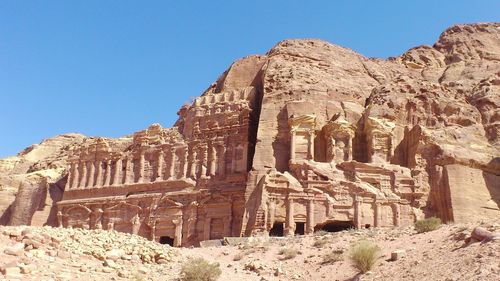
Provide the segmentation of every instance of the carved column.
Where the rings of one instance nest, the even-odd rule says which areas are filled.
[[[242,172],[246,172],[248,169],[248,142],[245,142],[243,146],[242,155],[242,162],[244,166],[244,170],[243,168]]]
[[[315,134],[314,130],[310,130],[312,131],[309,131],[309,139],[308,143],[309,147],[308,152],[309,150],[309,158],[310,160],[314,160],[314,142]]]
[[[115,170],[113,180],[113,185],[118,185],[122,183],[122,159],[120,158],[116,160],[115,165]]]
[[[96,179],[94,183],[94,186],[101,186],[102,184],[102,162],[100,161],[96,161],[95,164],[97,170],[96,173]]]
[[[158,156],[157,166],[156,175],[156,181],[160,181],[163,180],[164,161],[164,152],[161,150],[160,149]]]
[[[186,178],[187,177],[188,169],[188,147],[186,146],[184,150],[183,157],[183,167],[182,178]]]
[[[352,138],[353,137],[349,136],[348,141],[347,148],[348,146],[348,161],[352,161],[353,157],[352,139]]]
[[[71,162],[68,166],[68,177],[65,186],[65,188],[63,189],[67,190],[71,189],[72,185],[72,183],[74,176],[74,164],[72,163]]]
[[[268,215],[269,221],[267,222],[268,226],[269,229],[266,230],[270,230],[270,228],[272,228],[275,221],[276,206],[276,202],[273,200],[274,201],[270,201],[268,209],[269,214]]]
[[[394,211],[394,225],[396,226],[400,226],[401,224],[401,207],[399,203],[394,203],[393,207]]]
[[[355,200],[354,210],[355,214],[355,221],[354,221],[356,228],[360,229],[361,227],[362,229],[362,222],[361,209],[361,205],[363,200],[361,196],[356,195],[354,200]]]
[[[172,221],[173,222],[175,226],[174,243],[173,243],[175,247],[180,247],[182,244],[182,218],[177,219]]]
[[[293,128],[291,131],[290,149],[290,160],[294,160],[295,158],[295,140],[296,132]]]
[[[331,216],[333,204],[328,199],[325,203],[326,212],[326,216],[327,218]]]
[[[95,173],[95,163],[94,161],[90,161],[89,163],[90,165],[90,169],[88,175],[87,187],[92,187],[94,185]]]
[[[286,236],[294,236],[295,232],[294,210],[294,204],[293,199],[288,199],[286,205],[287,203],[286,210]]]
[[[141,222],[138,214],[136,214],[132,219],[131,223],[132,225],[132,234],[137,235],[139,234],[140,226],[141,226]]]
[[[171,154],[169,166],[169,179],[174,180],[175,178],[175,164],[176,154],[176,150],[173,146],[171,149]]]
[[[157,221],[156,219],[152,222],[151,229],[151,239],[152,241],[156,241],[156,227]]]
[[[380,222],[381,214],[381,203],[377,202],[375,202],[374,226],[377,227],[381,226],[381,220]]]
[[[234,173],[236,172],[237,164],[237,159],[236,161],[237,155],[237,144],[235,143],[232,144],[231,155],[231,169],[230,173]]]
[[[314,201],[315,200],[311,199],[308,201],[307,212],[307,221],[306,234],[312,234],[314,231],[315,222],[314,217]]]
[[[79,186],[79,162],[75,162],[74,165],[73,173],[72,188],[78,188]]]
[[[108,186],[110,185],[111,177],[111,160],[107,160],[106,163],[106,169],[105,173],[104,186]]]
[[[102,220],[103,210],[100,208],[96,208],[93,213],[94,219],[93,226],[90,228],[95,229],[102,229]]]
[[[215,176],[216,172],[216,151],[215,145],[212,143],[210,146],[210,157],[209,170],[208,172],[210,177]]]
[[[145,156],[143,151],[141,151],[140,154],[139,160],[138,177],[138,182],[140,183],[144,181],[144,174],[145,160]]]
[[[189,176],[190,177],[194,179],[196,179],[196,175],[197,155],[196,149],[193,146],[191,153],[191,167],[190,171]]]
[[[85,188],[87,184],[87,169],[88,164],[87,162],[83,162],[82,171],[82,178],[80,183],[80,187],[82,188]]]
[[[219,173],[221,177],[223,177],[225,176],[226,164],[226,159],[225,155],[226,153],[226,149],[223,143],[220,147],[219,152],[220,150],[220,157],[218,157],[219,161]]]
[[[201,177],[204,178],[207,176],[207,167],[208,159],[207,146],[205,145],[204,144],[201,148],[200,164],[201,172]]]
[[[127,184],[131,183],[133,180],[131,182],[131,178],[133,178],[133,171],[131,165],[132,167],[132,159],[129,158],[131,157],[129,157],[125,158],[125,160],[126,165],[125,168],[124,183]]]

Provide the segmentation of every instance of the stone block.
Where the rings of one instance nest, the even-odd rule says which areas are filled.
[[[204,248],[215,247],[219,247],[223,246],[223,241],[220,239],[216,239],[218,240],[208,240],[200,241],[200,247]]]

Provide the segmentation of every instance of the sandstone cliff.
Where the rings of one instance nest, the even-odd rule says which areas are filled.
[[[264,56],[244,58],[231,66],[205,94],[216,93],[222,89],[247,86],[258,86],[262,97],[253,165],[254,171],[272,167],[280,171],[287,170],[290,155],[289,150],[290,143],[288,119],[294,115],[314,114],[317,118],[317,127],[321,127],[339,113],[350,123],[356,125],[356,135],[353,141],[353,147],[359,146],[353,158],[360,162],[390,163],[409,168],[413,176],[430,196],[422,208],[429,214],[439,215],[445,220],[464,220],[485,216],[499,216],[500,196],[500,23],[483,23],[454,26],[443,32],[434,46],[421,46],[410,49],[403,55],[386,60],[367,58],[350,50],[319,40],[285,40],[274,47]],[[390,151],[384,155],[362,149],[370,140],[366,136],[372,130],[381,130],[390,135]],[[253,71],[242,71],[242,65]],[[245,86],[241,81],[249,81]],[[322,157],[316,154],[315,159]]]
[[[85,178],[88,167],[94,172],[91,184],[80,182],[82,166],[72,166],[78,178],[71,183],[75,189],[116,184],[111,179],[112,175],[123,184],[139,182],[149,177],[152,182],[163,180],[164,159],[169,161],[171,184],[209,190],[208,178],[212,178],[217,188],[246,182],[243,219],[232,219],[232,225],[240,224],[239,228],[228,230],[234,236],[239,230],[248,235],[273,226],[265,214],[271,213],[265,187],[280,189],[283,182],[296,191],[306,190],[311,182],[322,181],[324,186],[311,188],[335,204],[340,192],[356,192],[382,202],[407,202],[413,209],[405,210],[405,219],[414,219],[422,214],[439,216],[444,220],[467,221],[486,216],[498,218],[500,199],[500,23],[486,23],[454,26],[444,31],[434,46],[416,46],[400,56],[385,60],[365,57],[351,50],[319,40],[286,40],[279,43],[265,55],[249,56],[235,62],[193,104],[181,108],[174,129],[166,130],[154,126],[137,133],[135,139],[88,139],[78,135],[65,135],[55,138],[57,146],[43,145],[21,153],[18,157],[1,160],[3,193],[11,193],[3,206],[12,206],[3,214],[1,223],[29,224],[35,209],[40,208],[39,193],[52,183],[61,191],[66,173],[65,166],[70,149],[74,161],[85,161]],[[400,221],[400,209],[377,210],[375,204],[360,201],[359,211],[345,211],[346,220],[356,214],[359,219],[355,226],[370,225],[375,215],[375,225],[384,219]],[[210,140],[201,147],[204,141],[221,132],[234,129],[220,144]],[[163,149],[175,145],[172,155],[165,158]],[[80,190],[75,190],[73,199],[86,197]],[[20,185],[16,203],[12,204],[14,192]],[[114,163],[116,155],[124,156],[119,165]],[[223,148],[229,138],[234,148]],[[102,211],[100,207],[93,210],[85,207],[88,213]],[[148,148],[156,147],[163,151],[147,152]],[[114,170],[125,169],[125,178]],[[342,203],[354,205],[354,197]],[[126,179],[135,172],[138,178]],[[232,172],[239,177],[227,178]],[[307,212],[305,207],[296,211]],[[285,224],[294,225],[293,219]]]

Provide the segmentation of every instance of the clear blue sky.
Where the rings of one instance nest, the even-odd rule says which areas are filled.
[[[212,83],[235,59],[251,54],[264,53],[279,41],[288,38],[319,38],[353,49],[368,57],[382,57],[395,56],[416,45],[433,44],[443,30],[453,24],[500,20],[500,1],[226,1],[82,1],[34,1],[0,0],[0,157],[14,155],[23,148],[48,137],[67,132],[78,132],[91,136],[117,137],[142,129],[155,122],[169,127],[176,120],[178,108],[190,98],[198,95]]]

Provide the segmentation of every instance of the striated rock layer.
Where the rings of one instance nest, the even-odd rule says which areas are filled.
[[[456,25],[445,31],[434,46],[419,46],[398,57],[385,60],[367,58],[350,50],[319,40],[288,40],[281,42],[265,55],[246,57],[236,62],[193,103],[180,109],[178,120],[173,128],[165,129],[156,124],[127,138],[116,140],[100,138],[86,139],[72,149],[68,157],[68,176],[62,200],[58,202],[57,223],[66,227],[110,229],[137,234],[153,240],[178,246],[196,245],[201,241],[231,236],[308,234],[320,229],[332,231],[353,227],[357,228],[408,225],[425,216],[439,216],[445,221],[467,221],[500,215],[500,23]]]

